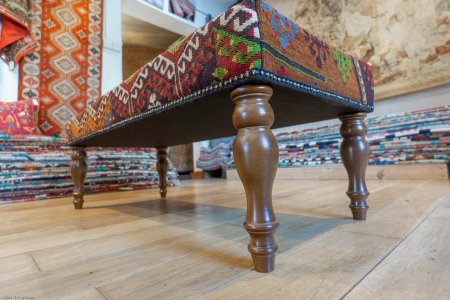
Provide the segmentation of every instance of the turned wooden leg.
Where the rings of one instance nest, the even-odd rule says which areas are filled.
[[[234,126],[238,131],[233,147],[234,160],[240,178],[244,186],[247,200],[247,213],[244,225],[250,236],[250,241],[248,249],[252,256],[256,272],[270,272],[274,269],[275,255],[278,247],[274,239],[274,234],[279,225],[274,213],[272,205],[272,188],[278,164],[278,145],[275,137],[270,129],[274,121],[274,114],[269,102],[273,92],[269,86],[248,85],[235,89],[231,94],[231,98],[235,104],[235,109],[232,117]]]
[[[86,164],[87,155],[84,147],[76,147],[73,152],[72,157],[71,173],[73,182],[74,183],[73,198],[74,198],[73,202],[75,209],[82,209],[83,204],[84,200],[84,194],[85,192],[84,183],[87,171],[87,162]]]
[[[161,198],[166,198],[167,192],[167,182],[168,162],[167,158],[168,156],[167,151],[167,147],[158,147],[157,150],[157,169],[159,177],[159,181],[160,183],[159,185]]]
[[[342,115],[339,117],[342,122],[340,132],[343,138],[343,141],[341,147],[341,156],[349,177],[349,184],[347,194],[351,200],[350,209],[352,210],[353,218],[356,220],[365,220],[368,207],[366,200],[369,195],[365,181],[365,174],[369,159],[370,149],[369,145],[366,139],[367,129],[364,119],[365,119],[366,115],[365,113],[356,113],[354,114],[350,114]]]

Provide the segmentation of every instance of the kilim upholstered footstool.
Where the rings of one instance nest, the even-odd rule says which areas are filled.
[[[329,45],[298,26],[262,1],[245,0],[235,5],[218,17],[174,45],[137,71],[133,76],[102,97],[93,105],[88,107],[80,118],[71,120],[68,132],[71,144],[75,149],[73,157],[74,203],[76,208],[81,208],[83,203],[83,182],[86,175],[86,146],[158,147],[158,169],[161,181],[160,190],[162,198],[166,197],[167,146],[182,144],[228,136],[238,133],[233,148],[236,167],[246,192],[248,210],[244,226],[251,236],[249,248],[257,272],[270,272],[274,267],[274,259],[277,248],[273,235],[279,225],[272,207],[272,187],[278,164],[278,146],[270,127],[280,127],[340,117],[343,140],[341,153],[350,181],[347,193],[351,200],[350,206],[354,219],[365,220],[368,194],[364,178],[369,155],[364,119],[367,112],[373,111],[373,74],[369,65],[344,53],[339,49]]]

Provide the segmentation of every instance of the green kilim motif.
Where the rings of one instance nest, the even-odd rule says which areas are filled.
[[[335,48],[333,52],[333,56],[334,60],[337,64],[338,69],[340,73],[345,84],[346,84],[351,73],[353,69],[352,64],[350,57],[344,54],[337,48]]]
[[[218,52],[221,56],[228,57],[233,56],[232,59],[235,62],[244,65],[248,63],[253,57],[261,52],[261,47],[259,43],[252,41],[236,35],[231,34],[223,30],[214,27],[214,30],[218,36],[216,46],[217,47],[226,39],[230,39],[230,47],[228,51],[226,47],[220,47]],[[233,54],[237,48],[237,47],[244,43],[248,48],[248,51],[245,57],[240,50]],[[261,67],[262,63],[261,59],[253,61],[252,66],[254,68]]]
[[[222,68],[218,67],[218,69],[217,67],[213,73],[213,76],[219,80],[219,82],[223,81],[228,72],[225,68]]]

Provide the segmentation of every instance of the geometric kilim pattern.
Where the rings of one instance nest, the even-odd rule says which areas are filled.
[[[312,86],[322,90],[326,90],[350,99],[357,99],[362,103],[366,105],[369,101],[373,102],[373,93],[371,89],[373,82],[371,67],[367,64],[341,52],[339,49],[327,44],[285,17],[266,3],[262,2],[257,8],[259,18],[263,55],[264,69],[283,77]]]
[[[37,50],[27,55],[21,65],[19,94],[19,98],[39,98],[40,104],[38,122],[39,129],[44,135],[55,136],[65,138],[67,125],[71,118],[82,114],[88,104],[93,104],[101,95],[102,16],[102,0],[32,0],[32,6],[33,18],[31,24],[33,33],[39,45]]]
[[[233,6],[218,17],[175,44],[138,70],[135,74],[111,91],[99,98],[93,105],[89,105],[80,117],[72,119],[68,127],[68,139],[72,142],[114,127],[154,111],[167,109],[173,104],[182,102],[225,87],[231,81],[236,82],[254,76],[264,76],[301,86],[303,91],[332,100],[336,99],[342,104],[360,108],[364,111],[372,111],[374,101],[372,68],[367,64],[342,52],[337,48],[327,44],[294,23],[262,1],[244,0]],[[70,93],[69,87],[61,87],[65,92]]]

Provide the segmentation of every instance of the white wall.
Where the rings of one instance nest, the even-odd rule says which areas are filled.
[[[15,102],[18,98],[18,66],[14,71],[10,71],[7,64],[0,60],[0,101],[7,102]]]
[[[211,14],[213,18],[217,17],[218,16],[225,11],[226,11],[229,6],[230,6],[237,1],[235,0],[214,0],[216,1],[208,0],[197,0],[195,1],[196,5],[196,10],[207,13]],[[206,16],[202,13],[198,12],[195,18],[195,24],[198,28],[199,27],[205,24],[205,20]]]
[[[409,94],[392,97],[375,103],[375,111],[371,115],[375,116],[380,115],[390,114],[430,108],[447,105],[450,105],[450,84]]]
[[[115,0],[104,0],[103,31],[103,54],[102,63],[102,94],[104,94],[119,84],[123,81],[122,64],[122,46],[121,1]]]
[[[121,24],[121,1],[115,0],[105,0],[104,3],[103,48],[102,71],[102,94],[108,91],[117,85],[122,81],[122,47]],[[18,97],[18,78],[19,76],[18,67],[13,71],[9,71],[8,66],[2,61],[0,61],[0,101],[17,101]]]

